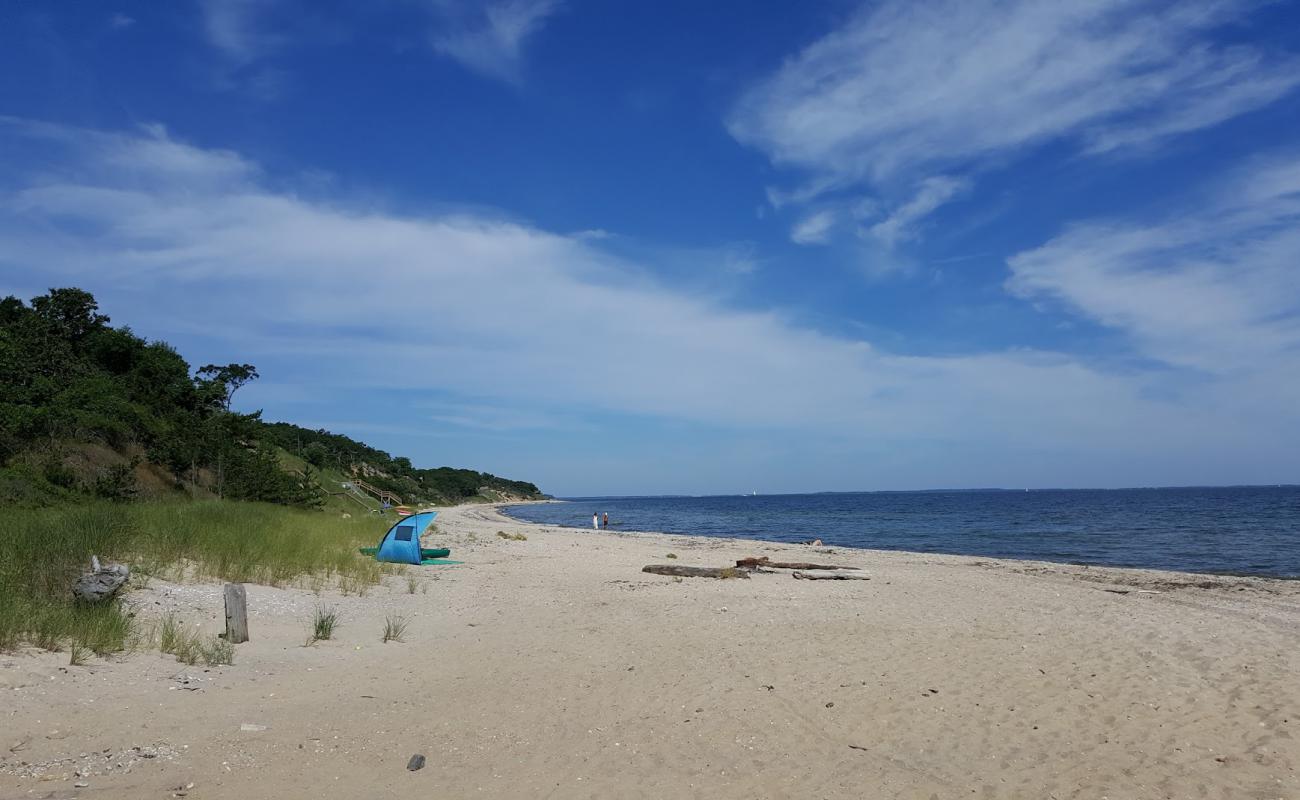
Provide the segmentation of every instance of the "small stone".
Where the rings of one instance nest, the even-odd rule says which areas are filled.
[[[410,759],[406,767],[408,771],[417,771],[423,768],[426,762],[426,757],[421,754],[415,754]]]
[[[90,785],[86,782],[77,782],[73,784],[75,788],[86,788]]]
[[[834,707],[834,703],[832,702],[827,702],[825,705],[826,708],[832,708]]]

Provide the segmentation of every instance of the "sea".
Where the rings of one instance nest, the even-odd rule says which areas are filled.
[[[989,490],[648,497],[570,498],[558,503],[509,506],[504,511],[517,520],[590,530],[592,513],[609,514],[612,531],[636,530],[785,542],[820,539],[824,545],[1210,573],[1300,579],[1300,486],[1268,487],[1166,488],[1099,490]]]

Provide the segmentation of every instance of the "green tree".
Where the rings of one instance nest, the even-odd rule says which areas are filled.
[[[256,368],[250,364],[233,364],[217,365],[209,364],[202,367],[197,372],[198,376],[220,390],[222,394],[222,408],[228,411],[235,393],[238,389],[259,377]]]
[[[91,293],[75,288],[50,289],[48,294],[33,298],[31,305],[35,315],[50,326],[59,335],[67,341],[77,344],[91,333],[104,328],[110,320],[107,316],[97,313],[98,305]]]
[[[325,445],[320,442],[311,442],[304,447],[302,453],[302,457],[310,464],[318,468],[323,468],[326,464],[330,455],[329,449]]]

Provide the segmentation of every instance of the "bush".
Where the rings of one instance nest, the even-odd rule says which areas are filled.
[[[117,502],[123,502],[135,499],[138,489],[133,470],[140,464],[140,458],[134,458],[130,462],[113,465],[102,469],[89,487],[92,494],[100,498]]]
[[[71,489],[77,484],[77,476],[75,471],[55,459],[46,464],[43,470],[43,476],[49,483],[64,489]]]

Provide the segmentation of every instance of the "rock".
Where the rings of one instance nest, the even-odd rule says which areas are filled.
[[[407,765],[407,770],[412,771],[417,771],[421,769],[425,766],[426,758],[423,754],[413,754]]]
[[[125,565],[113,563],[102,565],[96,556],[92,556],[92,565],[90,571],[79,576],[73,584],[72,589],[73,596],[77,601],[85,603],[100,603],[111,599],[127,581],[130,575],[129,568]]]

